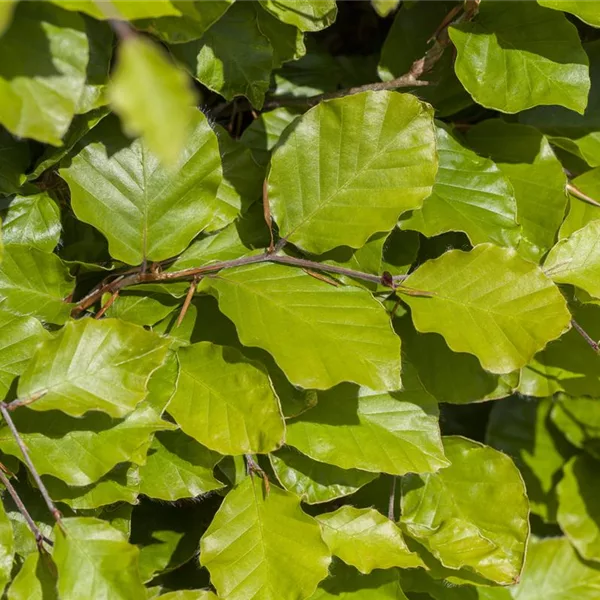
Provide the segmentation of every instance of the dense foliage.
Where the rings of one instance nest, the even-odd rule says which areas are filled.
[[[237,600],[597,600],[600,596],[600,250],[600,1],[479,2],[280,0],[4,2],[0,4],[0,215],[3,221],[0,272],[0,465],[0,587],[8,600],[94,599]]]

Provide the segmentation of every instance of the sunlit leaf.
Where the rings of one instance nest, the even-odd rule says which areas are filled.
[[[281,236],[310,252],[321,253],[341,245],[360,248],[373,233],[392,230],[402,212],[419,207],[431,192],[437,167],[431,109],[411,95],[383,91],[362,93],[320,104],[301,117],[285,140],[274,152],[269,177],[269,197],[273,216],[279,227]]]
[[[86,138],[87,143],[73,158],[70,166],[61,170],[60,174],[69,184],[73,209],[79,219],[99,229],[108,239],[110,252],[113,257],[133,265],[139,264],[145,259],[157,261],[172,257],[182,251],[197,234],[204,230],[218,229],[234,219],[237,213],[228,205],[217,200],[216,193],[222,178],[217,139],[201,111],[191,114],[192,133],[174,171],[160,164],[158,157],[149,151],[145,142],[138,140],[130,142],[122,134],[115,119],[104,119]]]
[[[571,444],[588,452],[596,458],[600,460],[600,407],[595,398],[583,397],[570,397],[564,394],[559,394],[553,408],[551,415],[552,420]]]
[[[114,18],[116,9],[116,14],[129,20],[163,16],[170,15],[177,15],[181,14],[175,2],[168,0],[153,0],[150,2],[143,2],[128,0],[112,0],[113,8],[103,6],[103,2],[97,2],[94,0],[50,0],[54,3],[68,10],[83,12],[97,19],[110,19]]]
[[[49,555],[36,552],[27,556],[19,572],[13,580],[7,593],[8,600],[58,600],[58,596],[56,590],[56,568]]]
[[[509,457],[493,449],[461,437],[445,437],[444,448],[451,465],[437,473],[422,475],[409,475],[402,479],[402,510],[401,521],[407,532],[425,546],[445,566],[456,570],[463,567],[498,583],[509,584],[517,581],[524,561],[526,543],[529,532],[528,514],[529,510],[524,484],[519,472]],[[490,511],[492,503],[495,510]]]
[[[567,238],[575,232],[589,223],[600,219],[600,207],[582,201],[571,196],[569,204],[569,211],[560,228],[559,235],[561,239]],[[587,172],[572,180],[573,185],[593,199],[600,198],[600,167]]]
[[[599,7],[596,1],[566,0],[538,0],[538,4],[545,7],[567,12],[575,15],[584,22],[596,27],[600,27],[600,12]]]
[[[484,369],[496,373],[509,373],[523,366],[550,341],[558,337],[569,328],[570,316],[564,299],[557,288],[534,264],[524,260],[512,251],[488,244],[481,244],[469,252],[454,250],[422,265],[406,281],[406,286],[433,293],[430,297],[407,296],[405,300],[412,309],[412,317],[417,331],[440,333],[454,352],[468,352],[478,357]]]
[[[108,91],[111,103],[115,111],[121,117],[125,132],[132,136],[142,135],[149,150],[166,163],[173,166],[177,164],[180,156],[187,144],[191,128],[189,108],[198,102],[189,80],[184,71],[168,60],[160,48],[145,38],[138,36],[132,36],[123,40],[119,47],[118,59]]]
[[[305,388],[326,389],[342,381],[350,381],[366,385],[377,390],[399,389],[400,385],[400,341],[393,333],[384,309],[368,292],[353,287],[335,287],[291,267],[259,264],[234,269],[221,273],[217,279],[205,281],[218,298],[220,310],[235,323],[241,341],[244,345],[261,347],[271,353],[290,381]],[[347,317],[349,310],[357,316],[350,324]]]
[[[337,8],[334,0],[261,0],[261,5],[280,20],[285,23],[296,26],[302,31],[317,31],[326,28],[334,22],[337,14]]]
[[[201,541],[200,563],[210,571],[212,581],[219,595],[230,600],[244,600],[255,597],[289,600],[308,597],[313,593],[319,581],[325,578],[331,560],[329,552],[321,538],[320,529],[315,520],[302,512],[299,498],[272,485],[268,495],[259,476],[247,479],[228,494]]]
[[[576,29],[563,15],[543,8],[534,2],[521,2],[514,4],[499,2],[484,2],[479,8],[477,17],[471,22],[464,22],[450,27],[449,35],[457,50],[456,73],[461,82],[477,102],[486,107],[509,113],[514,113],[538,105],[558,104],[581,113],[585,110],[590,85],[587,56],[582,48]]]

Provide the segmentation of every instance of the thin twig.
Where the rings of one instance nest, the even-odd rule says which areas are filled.
[[[14,400],[5,405],[10,412],[21,406],[25,406],[31,404],[46,395],[47,391],[46,389],[36,392],[27,398],[19,399]]]
[[[267,475],[254,459],[251,454],[244,454],[247,465],[247,470],[248,474],[252,477],[255,473],[259,475],[262,479],[265,487],[265,491],[267,498],[270,493],[270,483]]]
[[[197,288],[199,278],[195,277],[192,281],[189,288],[183,305],[179,315],[176,323],[176,327],[180,326],[190,305]]]
[[[119,290],[117,289],[111,296],[108,300],[100,309],[96,314],[94,318],[96,319],[100,319],[113,304],[119,295]]]
[[[592,205],[600,208],[600,203],[589,196],[580,190],[575,186],[571,183],[567,183],[566,188],[568,193],[576,198]]]
[[[597,354],[600,349],[599,343],[595,341],[573,318],[570,322],[575,329],[584,339]]]
[[[392,476],[392,483],[390,491],[388,507],[388,517],[391,521],[395,521],[395,507],[397,476]]]
[[[12,435],[18,445],[24,460],[49,510],[59,526],[62,528],[61,514],[56,507],[53,502],[45,485],[35,467],[29,455],[27,448],[14,423],[6,404],[2,402],[0,405],[0,411],[11,432]]]
[[[267,252],[271,255],[275,249],[274,245],[273,228],[272,219],[268,195],[268,180],[265,178],[263,182],[262,196],[263,206],[263,212],[265,221],[267,226],[269,230],[270,238],[270,243]]]
[[[13,485],[5,474],[6,468],[0,462],[0,480],[3,484],[13,500],[17,508],[23,517],[34,536],[39,549],[44,542],[51,546],[54,545],[52,541],[42,534],[22,501]]]

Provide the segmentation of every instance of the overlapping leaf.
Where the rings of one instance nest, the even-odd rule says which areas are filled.
[[[128,0],[113,0],[114,7],[112,11],[116,10],[117,14],[129,20],[173,15],[177,16],[181,13],[175,2],[168,0],[152,0],[152,2],[140,2]],[[115,13],[104,7],[93,0],[50,0],[65,9],[75,11],[81,11],[97,19],[109,19],[114,18]]]
[[[306,388],[327,389],[343,381],[350,381],[365,385],[377,390],[394,390],[400,387],[400,340],[393,333],[384,309],[368,292],[356,288],[332,286],[288,266],[258,264],[229,270],[220,274],[218,278],[205,282],[216,295],[222,312],[234,322],[242,344],[263,348],[270,353],[292,383]],[[351,323],[348,319],[349,311],[356,316]]]
[[[457,50],[456,73],[460,81],[478,103],[486,107],[509,113],[515,113],[537,105],[561,105],[581,113],[585,110],[590,85],[587,56],[582,48],[576,28],[561,14],[543,8],[533,2],[521,2],[513,5],[501,2],[486,2],[480,7],[477,17],[473,22],[464,22],[449,28],[450,37]]]
[[[552,420],[571,444],[586,451],[596,458],[600,460],[600,407],[595,398],[583,397],[570,397],[563,394],[559,394],[551,414]]]
[[[21,185],[26,170],[30,161],[30,151],[28,143],[23,140],[17,140],[4,129],[0,129],[0,193],[5,194],[15,193]],[[4,2],[1,6],[6,6]]]
[[[180,155],[186,146],[190,129],[190,115],[189,108],[198,102],[186,74],[163,55],[161,49],[145,38],[132,36],[122,41],[119,50],[118,60],[109,89],[109,96],[114,110],[120,115],[126,132],[131,136],[142,135],[149,149],[169,165],[176,165]]]
[[[89,56],[89,46],[83,18],[77,14],[62,11],[45,2],[23,2],[18,5],[11,25],[0,39],[0,54],[11,59],[2,61],[0,69],[0,123],[16,136],[27,137],[57,146],[61,145],[61,138],[65,134],[74,115],[84,87]]]
[[[316,518],[322,526],[323,538],[334,555],[339,557],[346,563],[355,567],[362,573],[368,574],[375,569],[388,569],[393,567],[412,568],[424,565],[418,555],[409,550],[397,525],[374,509],[360,509],[350,506],[345,506],[333,512],[322,514]]]
[[[129,142],[122,134],[115,119],[106,119],[90,133],[86,144],[73,158],[70,166],[59,172],[69,185],[73,209],[79,219],[94,226],[107,237],[112,257],[131,264],[139,264],[145,259],[157,261],[172,257],[182,251],[201,230],[218,229],[234,219],[237,213],[230,206],[218,200],[216,196],[222,177],[217,140],[204,115],[198,111],[191,114],[192,132],[174,171],[161,165],[158,158],[149,151],[145,142],[140,140]]]
[[[290,448],[283,448],[269,455],[271,465],[277,478],[285,489],[301,497],[303,501],[309,504],[321,503],[352,494],[365,485],[376,478],[376,474],[356,469],[343,469],[330,464],[315,461],[308,457]]]
[[[317,405],[296,418],[289,421],[286,442],[312,458],[345,469],[356,468],[368,471],[402,475],[409,472],[433,472],[448,465],[442,449],[438,425],[438,411],[436,401],[421,385],[413,370],[407,368],[402,392],[378,393],[368,389],[348,384],[340,385],[327,392],[319,393]]]
[[[569,211],[560,228],[559,235],[561,239],[567,238],[575,232],[591,222],[600,219],[600,207],[594,205],[580,200],[571,196],[569,204]],[[600,168],[596,168],[585,173],[574,179],[571,183],[579,190],[593,199],[600,198]]]
[[[444,441],[444,449],[452,465],[436,473],[424,475],[409,475],[402,479],[402,512],[401,521],[409,534],[417,539],[445,566],[454,569],[465,568],[503,585],[517,582],[523,563],[529,530],[528,515],[529,509],[524,485],[519,472],[509,457],[493,449],[460,437],[447,437]],[[493,513],[488,509],[492,503],[494,507]]]
[[[284,600],[310,597],[319,582],[326,577],[331,555],[321,538],[320,529],[315,520],[302,512],[299,498],[272,485],[267,495],[260,477],[249,477],[227,495],[202,539],[200,561],[210,572],[212,581],[219,595],[230,600],[243,600],[260,597]],[[236,569],[230,568],[235,563]]]
[[[468,352],[477,356],[484,368],[494,373],[509,373],[523,366],[550,341],[558,337],[569,327],[570,317],[565,301],[559,291],[537,266],[521,258],[512,251],[488,244],[481,244],[469,252],[454,250],[421,266],[406,281],[407,286],[433,293],[431,297],[408,296],[406,300],[412,310],[412,318],[418,331],[440,333],[454,352]]]
[[[320,104],[301,117],[285,140],[274,152],[269,177],[269,196],[273,215],[279,227],[281,236],[310,252],[321,253],[341,245],[360,248],[373,233],[392,230],[401,212],[419,207],[432,190],[437,166],[431,109],[411,95],[384,92],[366,92]]]
[[[600,27],[600,13],[595,2],[576,0],[538,0],[538,4],[545,7],[551,8],[556,10],[563,11],[573,14],[586,23],[593,26]]]
[[[295,26],[302,31],[317,31],[326,28],[334,22],[337,14],[337,8],[334,0],[261,0],[261,5],[276,17],[283,22]]]
[[[49,555],[35,552],[27,556],[20,570],[13,580],[7,593],[8,600],[58,600],[56,589],[56,568]]]
[[[113,319],[98,321],[86,319],[79,321],[70,321],[55,337],[41,344],[20,380],[18,391],[20,397],[25,399],[35,395],[44,394],[42,398],[32,405],[33,409],[42,411],[58,409],[72,416],[80,416],[91,410],[100,410],[116,418],[123,417],[132,411],[146,396],[149,376],[162,364],[168,349],[164,341],[142,328]]]
[[[491,160],[479,157],[472,151],[464,147],[445,129],[438,126],[436,130],[436,137],[439,167],[432,193],[425,201],[422,207],[416,210],[400,223],[403,228],[417,230],[429,237],[448,231],[462,231],[466,233],[473,244],[492,242],[502,246],[517,246],[520,236],[519,228],[517,224],[517,207],[512,186],[507,178]]]

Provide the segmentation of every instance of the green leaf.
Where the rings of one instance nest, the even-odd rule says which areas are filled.
[[[263,483],[261,477],[249,477],[227,494],[208,529],[202,538],[200,546],[200,563],[210,571],[212,582],[220,596],[233,600],[244,600],[255,597],[289,600],[308,597],[313,593],[318,583],[326,577],[330,561],[330,553],[321,538],[320,529],[315,520],[302,512],[299,498],[272,485],[268,494],[263,489]]]
[[[0,55],[13,57],[11,61],[4,60],[0,69],[0,123],[16,136],[31,138],[60,147],[62,137],[66,132],[76,111],[79,99],[84,89],[89,50],[84,21],[80,15],[61,11],[45,2],[21,2],[17,6],[12,24],[0,39]]]
[[[69,316],[71,307],[65,300],[73,291],[73,280],[64,264],[56,255],[43,252],[37,249],[18,245],[5,245],[4,254],[0,267],[0,308],[17,315],[32,316],[48,323],[63,324]]]
[[[583,115],[560,106],[543,106],[534,108],[524,112],[519,115],[520,122],[536,127],[550,138],[554,144],[583,159],[591,166],[600,165],[600,134],[598,130],[600,126],[600,41],[596,40],[583,45],[589,59],[591,86],[586,109]]]
[[[0,36],[4,33],[12,21],[13,15],[17,0],[7,0],[0,5]]]
[[[287,25],[265,10],[261,8],[257,8],[258,26],[261,32],[269,41],[273,49],[273,68],[281,67],[283,63],[290,61],[299,59],[306,54],[306,50],[303,32],[293,25]]]
[[[108,91],[111,105],[121,118],[125,132],[132,137],[142,135],[147,148],[169,166],[175,166],[188,143],[190,132],[190,108],[198,102],[187,75],[167,58],[159,47],[147,39],[140,36],[130,36],[120,42],[118,59]]]
[[[538,0],[538,4],[545,7],[560,11],[564,11],[573,14],[586,23],[596,27],[600,27],[600,11],[597,2],[593,1],[569,0]]]
[[[144,259],[159,261],[174,256],[183,250],[195,236],[203,230],[219,229],[235,218],[236,211],[216,198],[217,189],[222,179],[217,139],[203,114],[197,110],[191,118],[193,130],[175,171],[160,165],[158,158],[149,151],[144,141],[127,142],[114,119],[106,119],[90,133],[86,144],[73,158],[70,166],[59,171],[69,185],[72,205],[77,218],[98,228],[108,239],[111,256],[132,265],[140,264]]]
[[[142,326],[149,326],[153,325],[173,312],[178,306],[180,302],[166,294],[147,294],[133,291],[129,293],[121,293],[105,313],[106,317],[118,319]],[[107,301],[104,297],[103,303]]]
[[[71,600],[87,598],[111,598],[111,600],[138,600],[147,596],[138,571],[139,549],[128,543],[122,533],[102,520],[89,517],[73,517],[62,520],[65,534],[57,524],[55,528],[55,544],[53,555],[58,571],[58,592],[62,600]]]
[[[467,352],[477,356],[483,368],[494,373],[509,373],[527,364],[536,352],[569,328],[571,317],[564,298],[556,287],[537,266],[523,259],[512,251],[488,244],[481,244],[469,252],[453,250],[434,260],[428,261],[411,274],[405,282],[408,287],[433,293],[431,297],[406,296],[405,301],[411,308],[413,321],[418,331],[440,333],[454,352]]]
[[[340,561],[334,561],[332,565],[332,574],[320,584],[316,592],[308,600],[408,600],[400,586],[398,578],[398,571],[394,569],[382,570],[377,570],[367,575],[363,575],[353,568],[346,565]]]
[[[344,506],[333,512],[318,515],[317,519],[321,525],[323,538],[333,554],[348,564],[357,568],[361,573],[368,574],[375,569],[388,569],[393,567],[408,568],[425,566],[418,555],[409,550],[397,525],[374,509],[359,509],[352,506]]]
[[[308,504],[315,504],[327,502],[352,494],[365,485],[376,478],[376,474],[354,469],[342,469],[333,465],[315,461],[289,447],[284,447],[269,456],[271,465],[277,478],[285,489],[295,494]]]
[[[306,388],[327,389],[343,381],[349,381],[365,385],[377,390],[399,389],[400,385],[400,341],[393,333],[387,316],[382,306],[367,291],[350,287],[335,287],[314,278],[296,269],[287,266],[258,264],[229,270],[212,279],[203,282],[217,296],[221,311],[235,323],[242,345],[261,347],[271,353],[291,383]],[[349,325],[348,310],[356,316]]]
[[[558,392],[565,392],[572,396],[600,396],[600,357],[590,350],[589,345],[575,329],[571,329],[559,339],[551,343],[542,351],[535,355],[532,361],[522,370],[518,389],[519,393],[530,396],[543,397],[551,396]],[[580,305],[574,307],[573,318],[595,339],[600,339],[600,308],[593,305]]]
[[[3,592],[5,587],[11,581],[11,573],[15,556],[15,546],[12,526],[3,506],[0,504],[0,592]]]
[[[481,400],[493,392],[498,384],[498,377],[482,369],[478,360],[470,354],[452,352],[441,335],[430,333],[422,334],[416,331],[409,314],[394,319],[394,326],[402,341],[402,351],[405,358],[415,369],[422,386],[439,402],[446,402],[456,404],[463,404]]]
[[[341,245],[360,248],[373,233],[392,230],[402,212],[419,207],[432,190],[437,166],[431,108],[410,95],[384,91],[361,93],[323,103],[305,113],[296,123],[290,134],[274,152],[269,177],[269,196],[272,213],[284,238],[310,252],[321,253]]]
[[[15,139],[4,129],[0,127],[0,194],[11,194],[17,192],[23,181],[25,172],[31,160],[29,144],[25,141]],[[4,2],[0,4],[0,9],[8,4]]]
[[[12,582],[7,594],[8,600],[58,600],[56,588],[56,568],[48,554],[35,552],[27,556],[20,570]]]
[[[39,321],[30,317],[19,317],[4,311],[0,310],[0,397],[2,401],[6,397],[13,382],[26,369],[28,362],[34,354],[39,344],[46,340],[49,336]]]
[[[100,410],[116,418],[123,417],[132,411],[145,397],[150,376],[164,361],[167,349],[165,342],[155,335],[139,327],[114,319],[92,320],[70,321],[57,335],[40,346],[19,381],[19,397],[25,398],[44,393],[42,398],[31,405],[33,410],[45,411],[58,409],[74,417],[80,416],[91,410]]]
[[[239,2],[228,10],[223,17],[208,30],[200,40],[171,47],[172,52],[202,84],[221,95],[228,100],[232,100],[235,96],[244,95],[256,109],[262,108],[265,94],[268,89],[273,62],[273,50],[267,38],[261,32],[257,18],[257,8],[251,2]]]
[[[327,27],[333,23],[337,15],[337,9],[335,0],[261,0],[260,2],[263,7],[284,23],[295,26],[302,31],[318,31]]]
[[[511,183],[491,160],[479,157],[472,151],[461,145],[445,128],[437,126],[436,135],[439,166],[431,196],[426,199],[422,207],[414,211],[399,223],[402,228],[416,230],[429,237],[448,231],[461,231],[467,234],[472,244],[491,242],[499,245],[517,247],[520,237],[520,231],[517,222],[517,207]]]
[[[550,421],[550,414],[553,404],[550,398],[539,400],[530,400],[515,396],[495,403],[490,415],[485,442],[512,457],[518,467],[525,482],[531,510],[547,522],[555,522],[557,505],[556,487],[562,475],[563,466],[572,454],[572,448],[562,437],[554,424]]]
[[[128,20],[157,17],[172,15],[178,16],[181,12],[175,3],[169,0],[153,0],[150,2],[141,2],[129,0],[112,0],[113,8],[122,17]],[[94,0],[50,0],[54,3],[67,10],[83,12],[97,19],[113,19],[113,13],[108,12],[106,8],[99,4]]]
[[[566,239],[559,241],[550,251],[544,263],[544,272],[558,283],[566,283],[574,285],[595,297],[600,299],[600,222],[592,221]]]
[[[4,244],[18,244],[36,248],[45,252],[52,252],[58,243],[61,231],[60,210],[54,201],[46,191],[38,194],[24,196],[16,195],[5,201],[0,201],[0,209],[6,208],[2,221],[2,236]]]
[[[174,44],[187,42],[198,39],[215,23],[216,23],[231,6],[235,0],[220,0],[207,2],[203,0],[193,1],[177,2],[177,9],[181,12],[181,16],[167,16],[151,19],[135,20],[134,25],[136,29],[145,30],[161,39],[165,42]]]
[[[38,472],[42,475],[51,475],[71,486],[87,486],[97,481],[121,462],[144,463],[153,432],[175,428],[172,424],[161,419],[155,410],[145,402],[126,418],[121,420],[114,420],[102,413],[93,413],[83,418],[69,417],[59,412],[39,413],[22,407],[13,417]],[[3,452],[21,458],[21,453],[8,428],[4,426],[0,431],[0,448]]]
[[[561,528],[583,559],[600,562],[600,514],[597,501],[600,491],[597,475],[598,462],[587,455],[580,455],[572,458],[566,466],[564,477],[558,486],[558,522]]]
[[[218,600],[217,596],[210,591],[206,590],[179,590],[174,592],[170,592],[166,594],[161,594],[160,598],[163,600]]]
[[[559,237],[562,239],[566,238],[589,223],[600,219],[600,207],[584,202],[572,196],[569,202],[569,211],[560,228]],[[593,198],[600,198],[600,168],[596,168],[572,180],[572,184],[584,193]]]
[[[399,0],[371,0],[371,3],[374,9],[380,17],[387,17],[391,13],[396,10],[400,2]]]
[[[217,462],[221,459],[221,455],[211,451],[201,445],[181,431],[172,432],[161,432],[156,435],[150,447],[145,465],[141,467],[140,472],[141,481],[140,492],[151,498],[155,498],[167,501],[174,501],[183,498],[191,498],[225,486],[213,476],[213,469]]]
[[[519,472],[509,457],[491,448],[465,438],[451,436],[444,439],[444,449],[452,465],[436,473],[423,475],[408,475],[402,479],[402,512],[401,521],[406,531],[420,542],[446,567],[456,569],[463,567],[500,584],[509,584],[517,581],[523,564],[529,529],[528,517],[529,509],[523,481]]]
[[[373,472],[382,472],[399,475],[411,472],[432,472],[449,465],[442,448],[439,431],[437,402],[425,391],[410,365],[406,365],[404,388],[401,392],[379,393],[346,383],[326,392],[319,393],[317,405],[296,418],[288,421],[286,443],[294,447],[315,460],[338,466],[343,469],[355,468]]]
[[[551,415],[552,420],[571,444],[588,452],[596,458],[600,460],[600,407],[595,398],[581,397],[570,397],[560,393],[556,399]]]
[[[539,105],[559,104],[582,114],[586,107],[590,85],[587,56],[582,48],[576,28],[563,15],[543,8],[533,2],[509,4],[498,2],[485,2],[480,6],[476,19],[472,22],[465,22],[449,27],[449,35],[457,50],[455,70],[460,81],[478,104],[507,113],[514,113]]]
[[[600,584],[600,568],[590,563],[584,562],[577,554],[566,538],[556,537],[543,539],[532,538],[528,546],[527,559],[520,583],[510,590],[514,600],[570,600],[574,598],[581,600],[597,600]]]
[[[248,453],[268,453],[283,444],[285,427],[278,401],[267,375],[257,364],[253,364],[234,348],[219,346],[206,342],[202,342],[177,351],[180,367],[177,391],[169,403],[168,410],[184,432],[211,450],[225,454],[236,455]]]
[[[478,124],[467,133],[467,141],[478,153],[492,158],[500,169],[509,179],[513,187],[517,204],[517,219],[522,227],[522,238],[518,252],[526,258],[537,261],[554,245],[557,231],[564,217],[567,199],[565,188],[567,180],[561,164],[555,156],[547,139],[534,128],[518,124],[510,124],[494,119]]]

